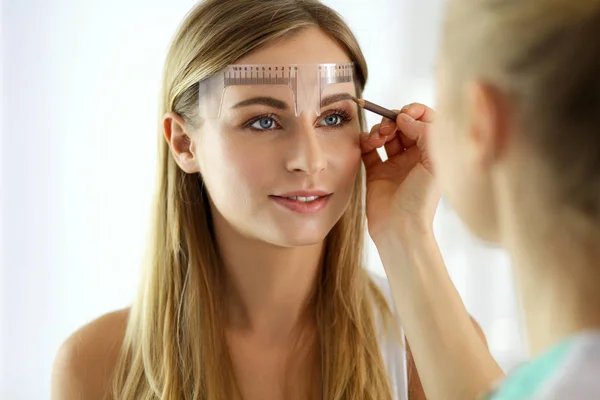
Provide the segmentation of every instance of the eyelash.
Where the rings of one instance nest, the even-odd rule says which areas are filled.
[[[342,109],[333,109],[319,119],[319,122],[323,121],[326,118],[332,116],[337,116],[341,119],[341,123],[337,125],[329,126],[322,126],[330,129],[336,129],[340,128],[344,125],[353,120],[353,118],[346,110]],[[243,124],[243,128],[249,129],[256,132],[262,132],[275,130],[281,128],[269,129],[257,129],[252,127],[252,125],[261,120],[266,119],[270,119],[274,121],[280,127],[279,117],[275,114],[267,113],[255,117]]]

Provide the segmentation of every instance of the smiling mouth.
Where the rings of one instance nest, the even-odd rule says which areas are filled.
[[[277,196],[275,197],[280,197],[285,198],[290,200],[301,201],[299,202],[309,203],[314,201],[320,199],[330,196],[331,195],[325,195],[323,196],[286,196],[288,197]]]
[[[331,196],[332,194],[331,192],[319,190],[298,190],[300,191],[289,192],[271,196],[271,197],[275,197],[304,202],[310,202],[314,201]]]
[[[314,214],[324,209],[327,205],[332,194],[332,193],[320,193],[316,194],[305,194],[301,195],[293,194],[289,194],[281,196],[270,196],[274,202],[286,209],[296,213],[305,214]]]

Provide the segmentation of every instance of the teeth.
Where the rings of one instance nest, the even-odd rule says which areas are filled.
[[[320,198],[320,196],[311,196],[307,197],[297,196],[292,196],[290,197],[286,197],[289,199],[304,202],[311,202]]]

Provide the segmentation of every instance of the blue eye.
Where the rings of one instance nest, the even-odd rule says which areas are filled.
[[[335,126],[341,124],[342,120],[341,116],[340,116],[336,114],[332,114],[327,116],[321,121],[324,122],[326,126]]]
[[[268,130],[273,129],[276,125],[275,119],[267,117],[263,117],[253,122],[250,126],[251,128],[259,130]]]
[[[328,115],[324,117],[319,121],[318,126],[325,127],[332,127],[330,128],[340,127],[347,122],[351,121],[352,118],[343,110],[339,110]]]

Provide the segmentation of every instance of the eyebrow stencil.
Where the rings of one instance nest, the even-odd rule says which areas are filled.
[[[352,83],[356,84],[354,63],[340,63],[342,64],[270,65],[229,65],[214,75],[204,80],[199,83],[199,113],[201,118],[218,118],[221,113],[223,99],[225,91],[228,87],[239,86],[257,86],[257,96],[241,103],[257,102],[260,98],[262,103],[266,105],[268,97],[260,95],[260,87],[276,85],[289,88],[294,102],[293,107],[296,117],[303,112],[312,111],[320,116],[322,104],[335,102],[353,98],[350,94],[341,93],[325,96],[326,89],[332,85],[342,83]],[[282,104],[276,104],[270,97],[270,105],[280,109]]]

